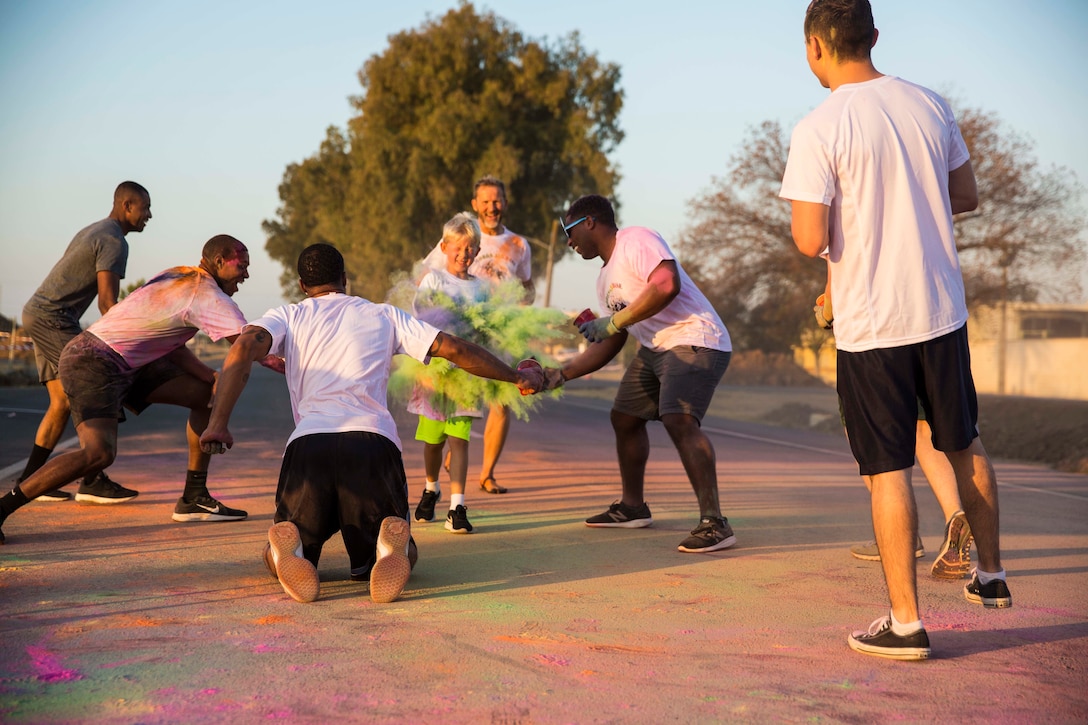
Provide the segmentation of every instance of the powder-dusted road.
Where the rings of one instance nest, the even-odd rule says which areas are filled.
[[[496,497],[470,487],[468,505],[477,534],[453,537],[438,523],[412,526],[422,556],[403,597],[390,605],[373,604],[364,585],[347,582],[348,562],[338,538],[330,541],[321,564],[322,598],[307,606],[289,600],[258,559],[271,520],[276,472],[291,420],[282,381],[259,369],[231,429],[240,443],[213,463],[210,487],[224,502],[250,510],[250,519],[240,523],[178,524],[169,520],[185,469],[182,410],[161,408],[124,424],[113,478],[142,492],[134,503],[109,507],[68,503],[31,503],[4,525],[9,544],[0,548],[0,717],[5,722],[185,722],[330,721],[479,723],[822,721],[1085,722],[1088,714],[1088,478],[1017,464],[999,464],[1004,548],[1014,608],[993,612],[964,601],[961,583],[932,580],[927,573],[941,535],[941,514],[919,473],[916,485],[927,555],[918,566],[922,613],[934,648],[929,662],[901,663],[859,655],[847,649],[846,636],[886,612],[880,569],[849,557],[848,546],[871,537],[867,499],[842,436],[764,427],[715,416],[704,422],[717,446],[723,504],[740,541],[735,549],[710,555],[680,554],[675,546],[696,523],[694,498],[663,430],[653,425],[647,493],[656,524],[640,531],[588,529],[581,522],[619,496],[607,402],[586,385],[545,406],[530,424],[516,423],[498,472],[511,493]],[[0,432],[5,446],[27,434],[4,409],[34,409],[26,391],[0,390]],[[401,427],[413,507],[423,481],[421,456],[406,415]],[[722,388],[717,409],[753,404],[745,392]],[[480,442],[472,440],[470,480],[479,467]]]

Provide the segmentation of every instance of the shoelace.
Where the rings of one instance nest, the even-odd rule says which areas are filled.
[[[891,627],[891,621],[889,616],[884,616],[873,621],[868,628],[867,633],[869,636],[875,635]]]

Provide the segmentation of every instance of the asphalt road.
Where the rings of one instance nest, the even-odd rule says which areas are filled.
[[[499,497],[468,489],[472,536],[451,536],[440,523],[412,525],[422,557],[400,601],[373,605],[364,585],[348,582],[347,556],[334,537],[321,562],[322,597],[308,606],[289,600],[258,559],[269,526],[280,453],[291,425],[283,381],[259,369],[232,425],[238,445],[213,463],[209,486],[224,502],[250,510],[247,522],[179,525],[169,519],[184,473],[184,410],[161,408],[124,423],[113,478],[142,492],[134,503],[111,506],[34,502],[4,523],[9,543],[0,550],[0,720],[7,722],[212,722],[301,721],[554,723],[567,722],[875,722],[879,721],[1078,722],[1088,721],[1088,477],[999,462],[1004,552],[1014,607],[993,612],[964,601],[961,583],[932,580],[927,574],[941,536],[941,512],[919,474],[916,487],[927,555],[919,565],[920,599],[934,654],[926,663],[901,663],[856,654],[846,647],[847,634],[887,612],[880,569],[849,557],[849,545],[871,538],[867,497],[842,436],[760,426],[716,416],[704,422],[716,445],[723,506],[740,541],[735,549],[708,555],[680,554],[675,546],[697,522],[694,499],[666,434],[653,425],[646,495],[656,524],[640,530],[588,529],[581,520],[604,509],[620,494],[607,402],[574,385],[562,401],[548,401],[530,423],[515,422],[498,474],[511,493]],[[44,408],[42,391],[0,390],[0,467],[18,462],[37,422],[10,410]],[[422,461],[405,415],[401,427],[413,506],[422,488]],[[470,482],[479,466],[480,441],[472,440]]]

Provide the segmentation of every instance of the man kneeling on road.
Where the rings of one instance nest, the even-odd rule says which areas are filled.
[[[199,440],[206,453],[221,453],[234,444],[227,422],[248,379],[252,363],[270,354],[283,358],[296,426],[283,457],[276,495],[275,524],[271,527],[265,561],[288,595],[300,602],[314,601],[319,595],[318,561],[324,544],[339,529],[350,560],[352,580],[369,581],[371,600],[381,603],[395,601],[407,583],[414,560],[414,542],[410,541],[408,491],[397,428],[386,402],[393,355],[406,354],[426,364],[432,356],[446,358],[471,374],[516,384],[525,392],[537,392],[543,384],[541,371],[516,371],[482,348],[418,320],[395,307],[347,295],[344,259],[335,246],[317,243],[303,250],[298,259],[299,284],[308,299],[272,309],[246,327],[224,362],[208,426]]]

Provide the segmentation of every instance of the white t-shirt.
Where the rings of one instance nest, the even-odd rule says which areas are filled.
[[[416,305],[424,304],[428,292],[439,292],[449,297],[457,303],[472,304],[485,301],[489,295],[490,287],[486,280],[473,276],[467,279],[463,279],[452,274],[445,269],[429,271],[420,282],[416,298]]]
[[[531,278],[531,249],[527,240],[505,228],[502,234],[495,236],[484,233],[481,237],[480,251],[469,270],[470,275],[496,283],[500,283],[512,279],[517,279],[527,283]],[[424,267],[429,270],[446,270],[447,258],[439,242],[424,260]]]
[[[792,200],[830,205],[830,242],[827,252],[830,262],[837,348],[850,352],[900,346],[930,340],[960,328],[967,320],[963,283],[954,240],[948,186],[949,173],[970,160],[968,152],[948,103],[934,92],[890,75],[862,83],[842,85],[798,124],[793,133],[780,196]]]
[[[440,331],[391,305],[373,303],[361,298],[334,293],[271,309],[250,325],[266,329],[273,338],[271,353],[285,358],[287,380],[296,427],[287,443],[305,435],[356,431],[377,432],[401,448],[395,423],[388,409],[387,390],[393,355],[406,354],[424,363],[429,361],[428,351]]]
[[[232,298],[221,290],[212,275],[200,267],[183,266],[166,270],[126,297],[87,329],[114,350],[133,368],[141,367],[181,347],[201,329],[214,341],[239,334],[246,323],[244,316]]]
[[[731,340],[726,327],[707,299],[677,262],[681,286],[679,294],[662,310],[653,316],[626,328],[642,345],[658,352],[684,345],[703,347],[727,352],[731,351]],[[636,299],[646,287],[648,278],[661,261],[676,260],[665,240],[654,231],[643,227],[628,227],[618,230],[613,254],[598,274],[597,291],[601,306],[610,313],[619,312]]]

